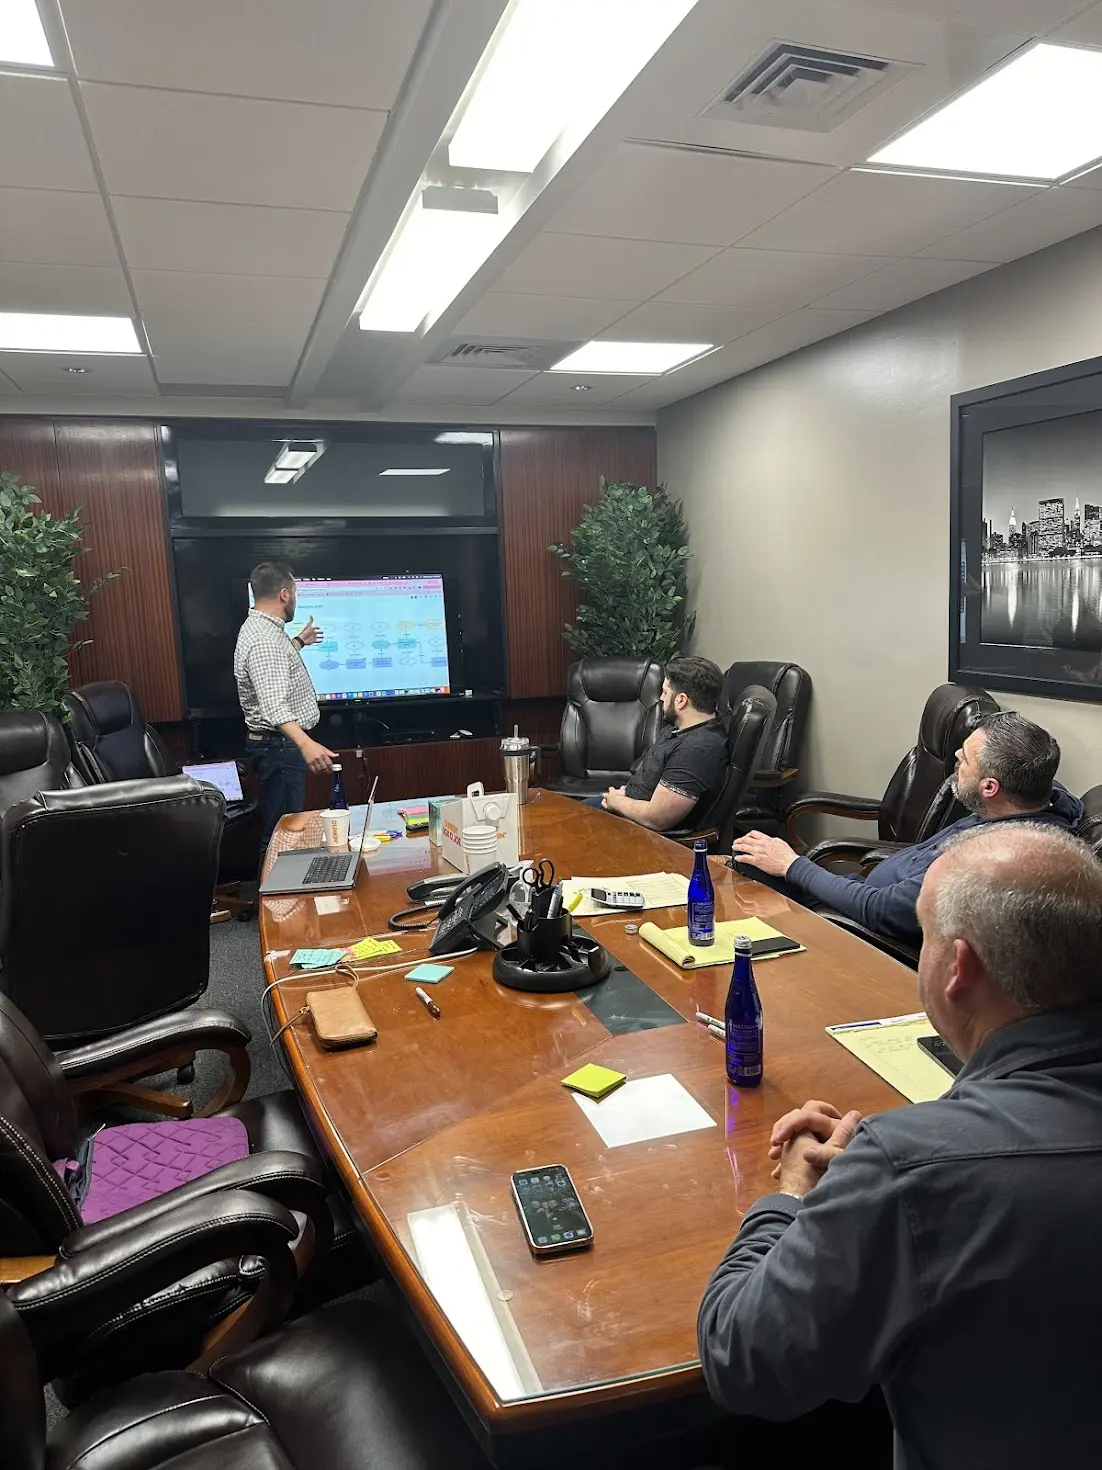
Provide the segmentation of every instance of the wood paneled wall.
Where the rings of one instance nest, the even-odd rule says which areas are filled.
[[[37,490],[45,509],[61,516],[80,506],[87,554],[78,563],[78,574],[86,584],[113,570],[122,574],[90,599],[90,617],[77,634],[93,641],[70,659],[73,684],[100,679],[122,679],[134,690],[148,720],[178,721],[183,713],[172,591],[165,530],[156,426],[150,422],[130,421],[23,419],[0,417],[0,469],[13,470]]]
[[[501,502],[508,664],[508,694],[513,701],[563,696],[566,670],[575,657],[562,636],[563,625],[575,616],[578,589],[561,575],[562,563],[546,550],[551,543],[567,539],[581,516],[583,506],[597,500],[601,475],[609,481],[630,480],[653,486],[656,478],[656,434],[652,428],[514,428],[501,430]]]

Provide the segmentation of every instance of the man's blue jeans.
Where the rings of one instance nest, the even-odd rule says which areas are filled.
[[[261,855],[265,852],[275,827],[282,816],[303,810],[307,766],[297,747],[280,732],[269,732],[258,741],[248,737],[246,744],[246,760],[260,782],[263,825]]]

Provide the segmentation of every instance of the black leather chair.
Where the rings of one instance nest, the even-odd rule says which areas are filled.
[[[726,780],[714,803],[697,825],[665,832],[666,836],[685,844],[705,836],[712,851],[728,852],[734,839],[736,815],[761,768],[762,751],[767,747],[777,702],[771,692],[763,687],[753,685],[745,688],[727,723],[729,761]]]
[[[999,704],[983,689],[946,683],[933,691],[923,710],[917,743],[901,761],[880,799],[823,792],[798,795],[787,808],[786,823],[788,839],[798,850],[803,847],[798,829],[800,821],[815,812],[877,823],[877,839],[827,839],[808,850],[806,856],[829,867],[840,862],[859,870],[879,853],[920,842],[966,814],[952,794],[951,785],[957,751],[985,714],[999,712]]]
[[[39,791],[68,789],[83,784],[74,767],[66,736],[59,722],[51,717],[38,712],[8,711],[0,715],[0,815],[10,807],[35,796]]]
[[[734,828],[736,835],[757,829],[775,835],[781,834],[785,814],[797,781],[811,702],[812,681],[805,669],[791,662],[773,661],[745,661],[732,664],[725,674],[720,710],[726,717],[741,699],[744,690],[751,686],[765,687],[776,700],[776,713],[760,757],[762,776],[751,788],[736,814]]]
[[[69,718],[69,736],[78,770],[88,785],[180,775],[182,770],[153,727],[146,723],[135,695],[124,682],[102,681],[86,684],[68,692],[62,702]],[[246,919],[255,913],[255,903],[235,897],[235,885],[242,877],[254,874],[259,860],[260,817],[257,800],[226,803],[224,841],[220,859],[219,884],[228,888],[217,896],[220,906],[236,909]]]
[[[566,703],[558,748],[561,776],[548,787],[555,792],[580,799],[625,783],[636,760],[657,737],[661,719],[660,698],[665,669],[659,663],[629,658],[586,658],[572,665],[567,674]]]
[[[41,794],[8,810],[0,821],[0,991],[11,998],[51,1042],[67,1043],[109,1034],[198,1000],[207,989],[209,965],[209,915],[216,877],[224,808],[222,795],[212,787],[182,776]]]

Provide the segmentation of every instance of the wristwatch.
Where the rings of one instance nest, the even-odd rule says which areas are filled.
[[[305,646],[301,639],[297,634],[291,640],[294,646],[301,652]]]

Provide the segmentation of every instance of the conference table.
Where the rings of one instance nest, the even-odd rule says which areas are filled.
[[[729,973],[724,966],[685,972],[626,927],[647,918],[666,928],[685,924],[684,907],[578,920],[643,986],[670,1023],[623,1031],[633,1018],[609,1014],[608,1027],[581,993],[542,995],[506,989],[493,980],[489,952],[456,959],[452,973],[431,990],[442,1014],[435,1019],[418,999],[404,971],[427,958],[427,933],[394,934],[402,953],[361,962],[358,992],[379,1033],[372,1044],[339,1052],[321,1048],[306,1019],[291,1025],[281,1038],[302,1103],[341,1178],[377,1254],[469,1420],[498,1465],[513,1464],[533,1435],[580,1428],[591,1435],[601,1421],[646,1423],[646,1413],[699,1399],[704,1391],[694,1332],[703,1287],[755,1199],[772,1189],[767,1136],[776,1117],[814,1097],[868,1113],[903,1105],[904,1099],[825,1032],[825,1026],[916,1011],[914,975],[898,963],[765,886],[748,881],[712,857],[717,921],[757,916],[806,948],[755,966],[765,1017],[765,1078],[759,1089],[741,1090],[726,1083],[723,1044],[693,1019],[697,1009],[721,1017]],[[300,1011],[307,991],[342,982],[331,973],[301,974],[289,962],[299,947],[336,948],[386,933],[388,917],[410,906],[407,884],[451,869],[427,836],[400,837],[364,859],[353,892],[262,900],[260,922],[263,958],[280,1026]],[[692,853],[669,839],[542,789],[520,810],[521,859],[551,858],[559,878],[691,871]],[[587,1061],[676,1088],[666,1127],[686,1126],[679,1103],[688,1095],[692,1128],[610,1146],[562,1078]],[[538,1260],[530,1253],[509,1192],[514,1170],[566,1164],[593,1223],[594,1239],[588,1250]],[[320,816],[310,812],[283,819],[268,852],[320,845]],[[373,828],[403,828],[392,804],[374,809]]]

